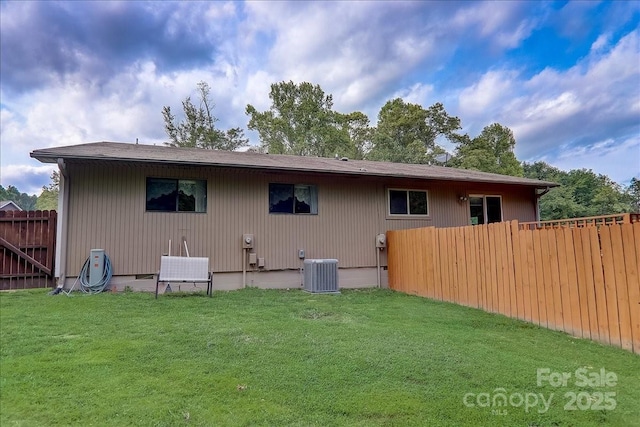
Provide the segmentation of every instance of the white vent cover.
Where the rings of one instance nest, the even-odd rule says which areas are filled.
[[[338,277],[338,259],[308,259],[304,261],[304,290],[314,293],[334,293],[339,292]]]

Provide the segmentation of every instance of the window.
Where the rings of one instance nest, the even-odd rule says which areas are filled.
[[[408,190],[388,189],[389,211],[389,215],[417,215],[428,216],[428,210],[427,191],[423,190]]]
[[[284,184],[278,183],[269,183],[269,213],[298,214],[318,214],[318,204],[317,187],[313,185]]]
[[[502,220],[501,196],[469,196],[470,216],[470,221],[472,225],[485,224],[503,221]]]
[[[206,212],[206,195],[207,193],[205,180],[189,180],[157,178],[147,178],[146,185],[146,210],[158,212]]]

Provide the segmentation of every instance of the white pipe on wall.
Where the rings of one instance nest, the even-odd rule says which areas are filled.
[[[246,288],[246,273],[247,249],[245,248],[243,248],[243,252],[242,269],[242,287],[245,288]]]
[[[380,248],[377,248],[376,246],[376,255],[377,275],[377,287],[380,288],[381,286],[380,259],[380,252],[381,252]]]

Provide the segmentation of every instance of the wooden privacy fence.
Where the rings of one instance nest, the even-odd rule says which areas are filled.
[[[520,229],[517,221],[455,228],[423,228],[388,232],[388,273],[390,289],[477,308],[534,323],[541,326],[620,347],[640,354],[640,222],[587,227],[530,229]]]
[[[0,211],[0,290],[52,287],[55,285],[54,272],[55,246],[57,213],[53,211]]]

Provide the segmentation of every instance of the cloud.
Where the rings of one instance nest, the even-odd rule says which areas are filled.
[[[64,82],[68,77],[80,74],[101,85],[124,66],[136,61],[143,62],[152,59],[158,68],[168,72],[206,65],[215,54],[220,40],[228,31],[227,18],[235,14],[234,8],[225,3],[192,2],[178,3],[102,2],[3,2],[1,6],[2,24],[0,35],[2,83],[4,90],[22,91]]]
[[[522,2],[472,2],[466,7],[460,8],[455,14],[451,22],[454,29],[467,32],[476,30],[478,35],[491,43],[497,48],[512,48],[516,47],[531,34],[532,30],[537,26],[536,20],[526,18],[527,5]]]
[[[640,137],[636,136],[621,140],[608,139],[603,141],[599,141],[587,146],[568,148],[557,155],[544,156],[536,160],[545,161],[563,170],[580,169],[584,168],[595,169],[596,173],[606,175],[613,180],[626,186],[632,178],[640,179]],[[597,169],[592,166],[597,164]]]
[[[592,43],[591,48],[591,52],[598,52],[602,51],[608,47],[610,43],[611,34],[601,34],[596,40],[596,41]]]
[[[51,165],[36,166],[26,165],[9,165],[3,167],[0,176],[0,184],[6,188],[10,185],[15,186],[20,192],[32,195],[38,195],[42,192],[42,187],[51,183],[50,177],[52,172],[57,169],[57,166]]]
[[[410,87],[399,91],[393,94],[390,99],[402,98],[405,102],[410,103],[422,105],[426,108],[432,104],[430,100],[432,96],[434,89],[433,85],[428,85],[420,83],[416,83]]]
[[[429,19],[420,20],[427,11],[436,13],[440,3],[379,3],[375,2],[305,3],[305,7],[299,6],[293,7],[288,3],[268,3],[256,2],[247,4],[248,21],[253,22],[251,34],[270,34],[273,42],[268,54],[266,72],[280,80],[307,81],[321,84],[326,92],[333,93],[336,108],[348,111],[383,93],[390,87],[397,85],[397,80],[434,53],[435,34],[429,30]]]
[[[464,89],[460,92],[459,99],[459,108],[461,113],[466,116],[491,115],[487,112],[492,112],[500,109],[511,96],[513,92],[513,83],[517,73],[510,71],[490,71],[481,76],[479,81]]]
[[[515,130],[518,157],[527,160],[538,158],[559,159],[559,149],[574,150],[611,139],[614,145],[638,135],[640,110],[638,30],[621,29],[614,17],[623,14],[625,23],[637,18],[639,7],[623,3],[559,6],[527,2],[140,2],[0,2],[0,97],[2,165],[39,165],[27,156],[32,149],[102,140],[160,143],[165,140],[161,108],[168,104],[177,116],[182,112],[181,100],[196,95],[196,83],[202,80],[209,82],[220,128],[247,127],[246,104],[251,104],[261,111],[270,108],[270,85],[279,81],[312,82],[334,97],[334,109],[345,113],[357,110],[366,113],[374,122],[381,105],[396,97],[426,106],[442,101],[450,114],[459,116],[466,131],[475,136],[487,125],[496,121]],[[561,36],[583,41],[579,61],[545,68],[543,54],[531,60],[527,52],[535,35],[563,27],[560,15],[572,20],[567,25],[590,35],[582,40],[568,30]],[[593,25],[588,17],[594,13],[611,18]],[[579,158],[591,159],[587,151]],[[256,135],[248,132],[256,144]]]
[[[475,82],[459,91],[459,108],[465,121],[488,124],[496,119],[513,130],[518,143],[516,150],[519,157],[526,159],[553,156],[562,145],[569,151],[583,145],[587,147],[610,138],[617,142],[638,134],[640,130],[640,85],[640,69],[636,61],[640,54],[639,31],[635,30],[622,37],[613,45],[607,46],[604,42],[607,36],[599,37],[589,55],[567,70],[547,68],[527,79],[519,70],[492,70],[485,73]]]

